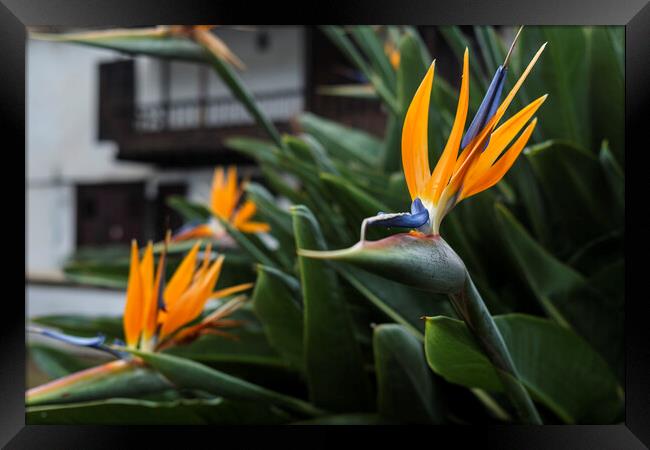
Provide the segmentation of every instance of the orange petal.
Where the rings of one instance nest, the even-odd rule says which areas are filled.
[[[199,238],[212,237],[216,234],[214,231],[209,225],[205,224],[197,225],[197,226],[179,234],[173,237],[173,241],[179,241]]]
[[[191,287],[181,297],[178,302],[175,303],[173,308],[170,308],[160,331],[160,339],[161,341],[182,326],[198,317],[203,309],[205,304],[210,297],[219,276],[225,255],[220,255],[204,276],[199,279],[195,280]]]
[[[402,157],[403,169],[412,200],[421,195],[430,176],[430,169],[428,159],[428,139],[427,134],[429,105],[435,66],[434,60],[417,90],[407,111],[402,132]]]
[[[211,208],[214,213],[220,217],[224,217],[223,212],[228,208],[224,203],[223,193],[225,189],[224,176],[224,169],[221,167],[217,167],[214,173],[213,180],[211,188]]]
[[[159,308],[158,301],[158,296],[160,293],[161,283],[164,283],[166,260],[166,253],[164,250],[159,259],[156,275],[151,295],[147,299],[145,303],[143,322],[143,338],[145,342],[150,341],[154,335],[158,321],[157,318]]]
[[[499,156],[503,150],[514,138],[536,112],[546,99],[548,95],[544,95],[523,108],[500,126],[491,134],[490,142],[487,147],[482,153],[474,169],[472,169],[472,174],[468,174],[468,181],[476,169],[478,175],[489,168]]]
[[[538,121],[534,118],[521,135],[502,157],[479,178],[464,187],[459,199],[463,199],[476,194],[491,187],[500,181],[514,163],[528,141]]]
[[[256,212],[256,204],[250,200],[246,200],[242,206],[242,207],[237,210],[233,216],[232,220],[232,224],[236,227],[242,223],[245,222],[253,216]]]
[[[429,196],[432,203],[436,205],[444,188],[452,175],[464,129],[468,110],[469,92],[469,73],[468,51],[466,47],[464,55],[463,73],[456,115],[449,138],[441,156],[425,188],[425,196]]]
[[[152,242],[149,241],[140,265],[140,269],[142,284],[143,299],[142,306],[142,321],[141,325],[143,332],[147,324],[146,312],[153,296],[154,290],[154,269],[153,246]]]
[[[254,283],[245,283],[214,291],[210,297],[214,299],[225,297],[251,288],[254,286]]]
[[[165,304],[167,309],[180,298],[181,294],[187,289],[191,282],[196,268],[197,256],[200,246],[200,242],[197,242],[192,248],[182,261],[171,278],[165,290],[164,296]]]
[[[138,341],[142,328],[143,296],[137,244],[133,239],[131,247],[131,257],[125,308],[123,318],[123,324],[126,342],[128,347],[133,348],[137,346]]]
[[[239,230],[246,233],[263,233],[268,232],[272,229],[268,223],[260,222],[246,222],[239,225]]]

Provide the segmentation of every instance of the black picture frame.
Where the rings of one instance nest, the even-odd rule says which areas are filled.
[[[274,14],[277,21],[285,23],[379,23],[444,25],[448,24],[625,25],[626,75],[626,157],[628,172],[636,169],[632,152],[646,151],[647,143],[641,140],[647,114],[644,108],[648,104],[650,8],[646,0],[591,0],[547,0],[543,2],[528,0],[423,2],[389,0],[357,1],[336,6],[329,2],[305,4],[305,8],[297,8],[295,3],[281,6],[275,1],[252,5],[248,2],[147,0],[131,1],[70,0],[0,0],[0,56],[3,60],[0,72],[0,112],[2,119],[4,155],[13,154],[15,161],[20,161],[19,149],[25,145],[25,56],[26,26],[48,25],[71,26],[119,26],[182,23],[269,23]],[[519,426],[477,427],[476,431],[463,430],[456,427],[437,427],[434,431],[414,432],[397,427],[354,429],[380,438],[403,433],[411,439],[419,436],[431,444],[443,445],[441,439],[450,437],[455,447],[474,442],[487,447],[527,449],[557,448],[620,449],[646,448],[650,443],[650,357],[647,291],[632,289],[645,280],[633,280],[629,244],[626,250],[626,412],[625,425],[589,426]],[[196,439],[206,437],[217,446],[227,434],[241,442],[278,432],[278,428],[259,428],[252,434],[222,427],[216,432],[210,427],[137,427],[25,426],[25,365],[24,303],[20,302],[20,295],[7,295],[3,300],[0,337],[0,445],[12,448],[126,448],[136,444],[134,433],[145,439],[146,447],[194,444]],[[319,433],[319,443],[340,442],[339,429],[350,431],[350,427],[327,428],[302,427],[300,433]],[[630,240],[631,214],[638,208],[630,208],[630,196],[648,188],[634,189],[633,184],[645,180],[627,175],[626,192],[626,237]],[[19,176],[14,164],[5,164],[3,181],[8,184],[2,192],[10,194],[14,183],[8,176]],[[646,236],[638,234],[634,236],[634,249],[648,249]],[[18,284],[18,276],[11,276],[11,270],[21,270],[16,266],[5,270],[5,282]],[[305,435],[301,445],[311,445],[312,438]],[[638,228],[648,223],[646,218],[634,222]],[[282,431],[296,432],[296,428],[286,428]],[[10,135],[14,136],[13,145],[8,144]],[[634,272],[644,270],[641,264]],[[283,11],[292,11],[293,17]],[[639,144],[633,145],[635,136]]]

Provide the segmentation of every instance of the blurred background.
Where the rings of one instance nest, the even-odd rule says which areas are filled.
[[[165,203],[171,195],[182,195],[194,201],[207,201],[214,165],[238,164],[241,174],[263,183],[254,162],[231,150],[223,143],[231,136],[265,137],[260,129],[208,64],[127,55],[113,51],[66,43],[29,39],[27,45],[27,76],[26,271],[26,292],[28,316],[67,313],[120,314],[123,307],[123,289],[81,287],[63,278],[62,268],[68,258],[89,249],[120,250],[132,240],[159,240],[168,222],[173,230],[181,225],[181,217]],[[292,26],[272,27],[224,27],[217,27],[218,35],[247,66],[239,75],[280,131],[297,131],[298,123],[292,119],[306,110],[382,137],[388,119],[379,99],[323,95],[319,93],[324,86],[368,83],[364,76],[318,28]],[[419,27],[420,34],[438,62],[438,72],[455,81],[459,64],[435,27]],[[53,33],[86,31],[48,27],[31,31]],[[512,34],[512,29],[495,28],[498,32]],[[472,27],[467,27],[468,36],[472,36]]]

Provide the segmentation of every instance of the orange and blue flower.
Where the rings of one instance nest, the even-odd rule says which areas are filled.
[[[413,228],[427,234],[439,234],[440,224],[447,213],[462,200],[486,190],[498,183],[511,167],[527,143],[538,121],[533,116],[548,95],[541,96],[523,108],[497,128],[499,122],[544,49],[545,43],[537,52],[505,99],[499,104],[505,81],[509,52],[503,65],[499,67],[475,116],[464,134],[469,102],[469,56],[467,48],[464,53],[462,79],[455,119],[447,143],[433,171],[430,170],[428,158],[428,112],[435,67],[434,60],[414,96],[406,114],[402,135],[402,160],[404,173],[412,201],[411,213],[382,214],[366,219],[362,228],[362,240],[366,225]]]

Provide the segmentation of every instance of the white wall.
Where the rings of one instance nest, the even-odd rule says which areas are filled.
[[[27,40],[27,75],[26,212],[26,240],[27,272],[53,270],[59,267],[64,258],[74,250],[75,232],[75,209],[74,184],[78,182],[101,182],[111,180],[135,180],[148,176],[152,171],[147,165],[118,162],[114,159],[117,149],[113,143],[96,141],[97,128],[98,62],[119,58],[113,52],[87,48],[76,45]]]
[[[71,44],[29,40],[27,47],[27,82],[26,269],[27,273],[56,270],[74,250],[75,234],[75,184],[81,182],[145,181],[154,196],[156,183],[163,181],[182,180],[188,182],[188,196],[194,200],[207,200],[212,168],[189,171],[157,171],[147,164],[120,162],[115,159],[117,148],[112,142],[97,142],[98,81],[98,63],[123,58],[118,53]],[[253,93],[303,88],[303,30],[298,27],[269,27],[269,46],[266,51],[260,51],[255,44],[256,32],[219,28],[217,33],[247,65],[247,70],[239,75]],[[136,59],[136,98],[139,103],[159,100],[160,88],[159,63],[156,59],[142,57]],[[172,62],[172,99],[196,98],[198,91],[197,64]],[[209,86],[210,95],[227,95],[227,87],[210,71]]]

